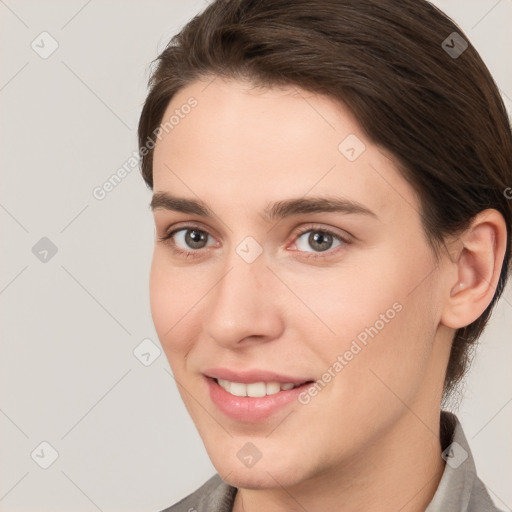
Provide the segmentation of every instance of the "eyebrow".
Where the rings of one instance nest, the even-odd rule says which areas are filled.
[[[348,214],[359,214],[366,215],[378,218],[376,214],[361,203],[340,197],[330,196],[325,197],[321,196],[317,197],[310,197],[292,198],[283,200],[268,204],[262,212],[262,216],[266,222],[271,222],[295,215],[334,212]],[[178,197],[172,195],[166,192],[158,192],[153,195],[150,205],[152,211],[160,209],[196,215],[207,218],[214,218],[215,216],[212,209],[202,201],[193,199]]]

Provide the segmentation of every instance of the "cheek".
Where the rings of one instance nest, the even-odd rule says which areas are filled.
[[[174,267],[169,264],[165,255],[165,251],[160,248],[156,247],[153,255],[149,283],[151,315],[161,344],[170,362],[173,354],[185,353],[188,349],[188,340],[191,336],[184,336],[180,331],[191,313],[191,309],[197,300],[191,287],[192,283],[188,279],[188,286],[185,277],[185,273],[178,267]]]
[[[328,345],[337,350],[342,348],[354,338],[358,338],[362,343],[371,336],[371,333],[389,331],[389,326],[400,321],[409,289],[410,274],[414,274],[414,269],[409,269],[396,260],[395,256],[386,259],[384,254],[374,257],[370,254],[361,256],[355,264],[343,264],[338,268],[325,269],[314,278],[311,274],[304,277],[295,277],[292,283],[294,291],[311,310],[317,314],[318,322],[308,316],[310,323],[326,332],[324,347]],[[330,333],[322,327],[321,323],[330,328]],[[298,320],[306,315],[296,315]]]
[[[345,402],[351,397],[358,397],[366,403],[372,403],[380,410],[379,404],[400,405],[394,393],[406,402],[411,402],[426,375],[437,325],[435,302],[435,275],[430,273],[434,265],[428,252],[418,252],[415,258],[401,256],[397,254],[381,254],[378,262],[369,262],[343,275],[344,287],[328,287],[329,300],[323,298],[324,304],[331,303],[330,314],[326,317],[326,323],[334,326],[337,336],[332,336],[329,345],[331,365],[341,356],[341,366],[333,390],[340,401]]]

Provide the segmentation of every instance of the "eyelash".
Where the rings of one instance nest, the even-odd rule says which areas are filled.
[[[211,236],[207,231],[195,225],[184,225],[165,234],[157,239],[169,246],[172,252],[177,255],[188,259],[201,257],[202,249],[187,251],[177,248],[171,238],[178,232],[183,231],[195,230],[208,235]],[[293,234],[295,240],[299,238],[306,233],[311,231],[329,235],[341,242],[342,245],[349,245],[351,241],[328,229],[317,226],[309,226]],[[329,249],[325,251],[317,253],[306,253],[306,258],[313,259],[326,258],[325,253],[332,257],[332,252],[338,252],[335,250],[343,247],[339,246],[333,250]],[[300,253],[305,251],[296,251]]]

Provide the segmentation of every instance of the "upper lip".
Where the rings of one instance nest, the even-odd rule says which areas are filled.
[[[209,368],[202,373],[208,377],[226,380],[231,382],[244,383],[246,384],[258,382],[275,382],[283,384],[285,383],[302,384],[311,380],[307,378],[297,377],[281,374],[275,372],[259,369],[252,369],[241,371],[237,370],[237,371],[226,368]]]

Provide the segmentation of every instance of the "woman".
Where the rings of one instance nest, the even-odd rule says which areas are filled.
[[[469,446],[457,417],[441,408],[464,376],[471,351],[507,281],[510,257],[512,213],[507,191],[512,183],[512,136],[505,108],[490,73],[464,33],[438,9],[423,0],[291,0],[216,1],[189,22],[160,55],[138,126],[143,178],[154,193],[152,203],[157,234],[150,279],[152,318],[183,399],[218,473],[202,487],[166,511],[398,511],[498,511],[476,473]]]

